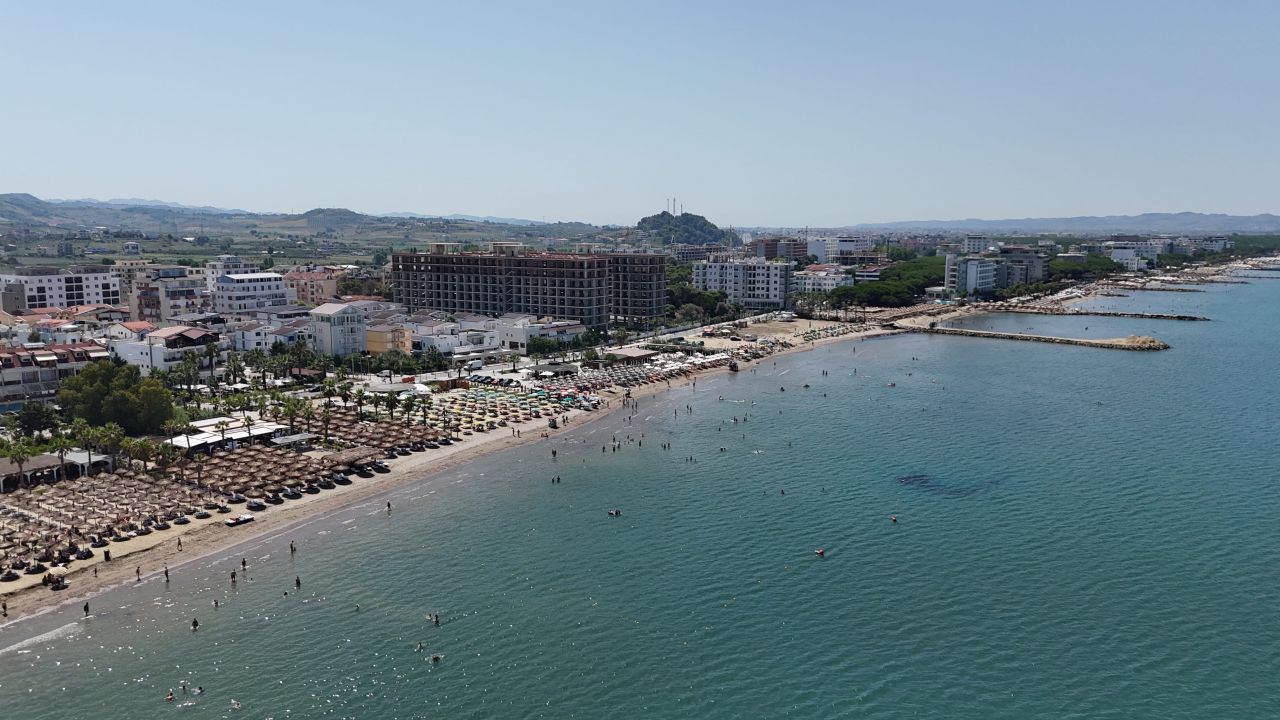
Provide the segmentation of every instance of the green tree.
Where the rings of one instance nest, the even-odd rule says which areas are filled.
[[[57,455],[59,459],[59,465],[56,471],[57,474],[65,478],[66,468],[66,454],[74,449],[74,444],[71,439],[64,435],[59,434],[54,436],[48,445],[48,451]]]
[[[13,464],[17,466],[21,485],[28,488],[29,483],[24,474],[25,465],[35,454],[35,449],[27,440],[22,439],[9,445],[5,450],[5,455]]]
[[[24,436],[31,436],[37,433],[57,427],[59,420],[57,411],[46,403],[32,401],[25,404],[18,412],[16,418],[17,430]]]
[[[58,402],[67,418],[81,418],[90,425],[102,426],[114,422],[131,435],[155,434],[161,430],[165,421],[173,417],[174,409],[171,395],[161,382],[154,378],[142,379],[138,367],[109,361],[100,361],[87,365],[79,375],[65,379],[58,393]]]
[[[448,361],[437,347],[431,346],[426,349],[422,354],[422,362],[427,372],[433,372],[447,369],[448,365]]]

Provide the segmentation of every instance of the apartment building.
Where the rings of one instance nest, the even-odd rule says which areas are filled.
[[[769,260],[777,258],[794,259],[798,260],[804,258],[808,253],[808,243],[806,239],[788,237],[768,236],[753,240],[748,249],[753,256]]]
[[[666,255],[647,253],[612,253],[606,255],[608,275],[610,319],[614,322],[630,326],[647,328],[666,315],[666,267],[668,259]]]
[[[94,342],[76,342],[64,344],[41,345],[37,343],[14,347],[0,347],[0,406],[9,409],[31,400],[50,400],[55,396],[63,380],[77,374],[91,362],[108,359],[111,355],[106,348]]]
[[[152,331],[136,340],[119,340],[111,342],[111,352],[122,361],[139,367],[143,375],[149,375],[155,370],[169,371],[184,360],[189,353],[195,354],[199,367],[208,369],[211,361],[205,357],[206,347],[211,344],[217,349],[217,356],[213,361],[214,366],[225,361],[229,343],[220,333],[205,328],[182,325],[176,325]]]
[[[212,292],[213,308],[216,313],[238,316],[249,316],[259,309],[293,304],[295,297],[294,292],[286,287],[282,276],[277,273],[224,274],[216,278]]]
[[[856,279],[840,271],[808,270],[792,272],[792,294],[798,294],[828,292],[838,287],[853,284]]]
[[[14,268],[0,274],[0,287],[13,287],[13,291],[6,294],[6,299],[21,305],[15,308],[4,307],[5,312],[16,312],[33,308],[52,307],[64,308],[78,305],[95,304],[118,305],[121,301],[120,280],[111,274],[107,266],[87,266],[63,268],[30,266]]]
[[[758,257],[738,260],[714,260],[693,262],[693,285],[700,290],[726,293],[728,303],[740,305],[750,310],[780,309],[786,307],[791,288],[793,265],[790,261],[774,261]]]
[[[326,268],[314,269],[295,269],[284,274],[285,287],[294,291],[298,302],[310,305],[319,305],[330,301],[337,297],[338,291],[338,274]]]
[[[492,252],[470,253],[457,252],[455,247],[440,243],[425,253],[393,253],[391,277],[394,301],[404,305],[410,312],[435,309],[452,313],[465,311],[495,316],[513,312],[573,319],[589,327],[606,327],[611,309],[608,256],[598,255],[537,252],[527,252],[517,247],[501,247]],[[663,264],[663,288],[665,294],[665,268]]]
[[[176,316],[211,310],[210,294],[203,279],[188,276],[186,266],[150,266],[132,280],[133,291],[128,298],[132,316],[138,319],[157,323],[173,321]]]
[[[945,282],[944,286],[949,296],[964,294],[969,295],[990,293],[999,287],[998,280],[998,261],[992,258],[974,255],[947,254],[946,259]]]
[[[211,292],[216,289],[216,282],[219,277],[225,275],[240,275],[257,273],[259,268],[257,263],[245,260],[233,255],[220,255],[205,263],[204,275],[208,288]]]
[[[351,304],[327,303],[310,310],[310,326],[312,347],[318,353],[331,356],[341,357],[366,351],[366,334],[367,322],[365,314]]]

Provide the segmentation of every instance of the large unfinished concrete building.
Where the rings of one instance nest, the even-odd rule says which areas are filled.
[[[605,328],[611,318],[629,324],[649,324],[665,313],[665,257],[648,255],[592,254],[532,252],[515,243],[493,243],[489,252],[462,252],[459,244],[432,244],[425,253],[395,253],[392,258],[393,298],[411,311],[434,310],[488,314],[520,313],[575,320],[590,328]]]
[[[614,322],[630,326],[649,327],[666,314],[666,264],[669,256],[659,254],[639,253],[613,253],[605,256],[608,260],[610,295],[610,313]]]

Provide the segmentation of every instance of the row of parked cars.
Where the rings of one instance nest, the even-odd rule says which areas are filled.
[[[471,383],[503,387],[520,387],[521,383],[517,380],[510,378],[496,378],[488,376],[472,375],[467,378]]]

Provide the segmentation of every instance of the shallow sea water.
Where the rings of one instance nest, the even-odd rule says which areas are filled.
[[[1208,314],[1210,323],[1009,315],[978,319],[993,329],[1101,337],[1153,333],[1175,349],[1151,354],[937,336],[903,336],[820,347],[640,401],[639,413],[570,428],[567,435],[491,457],[234,550],[174,570],[172,583],[152,580],[95,598],[90,620],[73,607],[0,629],[0,717],[40,719],[140,717],[527,718],[637,717],[1270,718],[1280,714],[1280,579],[1276,459],[1280,283],[1257,282],[1194,293],[1144,293],[1098,300],[1099,307]],[[233,589],[228,576],[244,557],[250,566]],[[198,697],[180,693],[182,680],[207,691]]]

